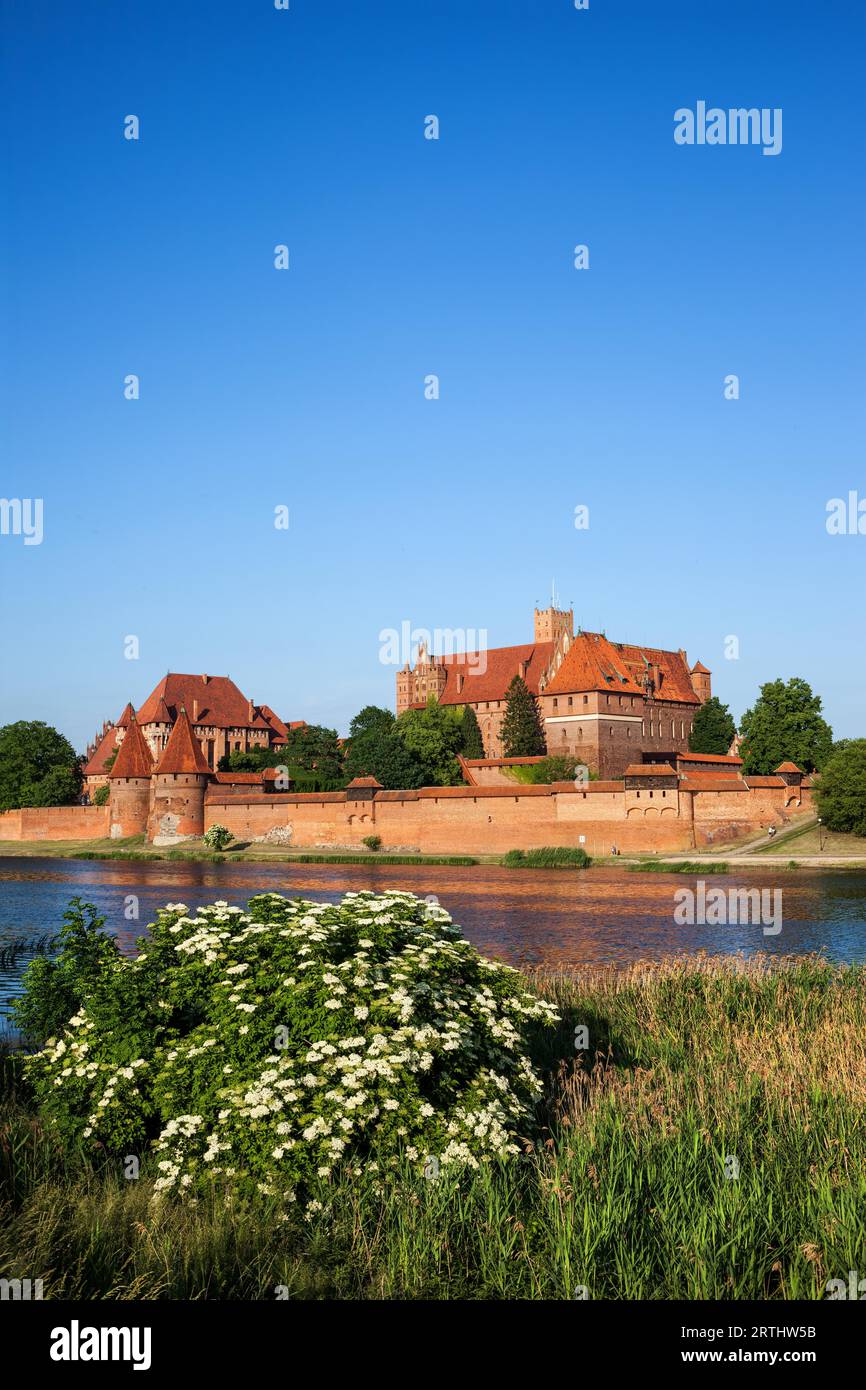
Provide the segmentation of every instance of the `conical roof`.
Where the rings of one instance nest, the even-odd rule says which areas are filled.
[[[201,750],[200,744],[193,732],[186,710],[182,706],[165,748],[162,753],[155,769],[155,773],[197,773],[210,774],[211,770],[208,765]]]
[[[117,722],[115,727],[126,729],[135,718],[135,712],[131,702],[128,701],[123,711]]]
[[[171,724],[172,721],[170,713],[163,698],[160,697],[156,710],[152,717],[152,722],[158,722]]]
[[[140,727],[133,716],[127,726],[125,735],[114,763],[109,774],[109,778],[150,777],[153,769],[153,760],[148,746]]]

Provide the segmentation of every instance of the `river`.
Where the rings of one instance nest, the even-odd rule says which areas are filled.
[[[57,931],[70,898],[76,895],[96,905],[124,950],[130,951],[160,905],[180,901],[191,907],[221,898],[241,907],[253,894],[269,890],[334,902],[347,890],[401,888],[423,896],[434,894],[481,953],[515,964],[572,970],[586,965],[622,964],[678,952],[696,952],[796,954],[820,951],[839,961],[866,960],[866,873],[810,870],[706,876],[707,889],[746,886],[780,892],[781,931],[766,935],[761,925],[679,925],[674,919],[675,893],[684,888],[698,890],[695,876],[635,873],[605,865],[586,871],[505,870],[495,866],[464,867],[229,863],[221,864],[168,861],[116,861],[0,858],[0,949]],[[33,953],[23,949],[10,961],[0,961],[0,1020],[20,987],[21,973]]]

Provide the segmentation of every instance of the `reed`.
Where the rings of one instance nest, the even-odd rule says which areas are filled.
[[[592,1299],[813,1299],[822,1297],[827,1280],[866,1266],[862,1215],[866,1198],[866,969],[833,966],[819,958],[717,958],[700,956],[564,975],[533,971],[530,984],[557,1004],[563,1019],[555,1032],[533,1036],[534,1055],[545,1076],[541,1139],[510,1165],[491,1164],[468,1176],[430,1180],[407,1169],[384,1184],[370,1175],[322,1185],[322,1212],[276,1224],[269,1200],[233,1204],[200,1198],[197,1204],[151,1203],[153,1172],[146,1159],[138,1181],[125,1180],[118,1163],[59,1148],[34,1114],[16,1056],[0,1058],[0,1277],[43,1277],[46,1298],[187,1299],[270,1299],[280,1290],[295,1298],[574,1298],[584,1286]],[[588,1030],[588,1048],[575,1048],[581,1026]]]

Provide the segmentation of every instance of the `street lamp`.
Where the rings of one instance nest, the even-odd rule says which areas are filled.
[[[819,852],[823,852],[824,846],[824,833],[822,828],[823,824],[822,818],[820,816],[817,822],[818,826],[819,840]]]

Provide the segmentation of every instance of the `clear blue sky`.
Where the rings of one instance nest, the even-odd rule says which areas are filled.
[[[249,696],[290,717],[345,727],[363,703],[393,704],[394,669],[379,662],[380,630],[401,625],[486,629],[494,646],[531,640],[533,606],[556,586],[581,623],[616,639],[683,648],[714,670],[714,690],[740,715],[764,680],[803,674],[820,692],[837,735],[864,734],[866,536],[828,536],[826,501],[866,487],[862,387],[864,366],[863,9],[847,0],[726,0],[725,5],[596,0],[582,13],[565,0],[292,0],[288,14],[265,0],[131,0],[127,3],[3,2],[3,496],[44,498],[44,543],[0,536],[3,673],[0,719],[45,718],[82,747],[99,722],[142,700],[167,669],[231,675]],[[758,147],[677,147],[673,111],[697,104],[783,108],[783,153],[766,158]],[[590,245],[590,270],[573,269],[574,244]],[[123,399],[126,374],[140,375],[141,400]],[[290,270],[272,268],[276,244],[289,244]],[[723,399],[726,374],[740,375],[740,400]],[[140,141],[122,138],[126,115],[140,116]],[[440,400],[424,400],[424,377],[440,376]],[[441,119],[438,143],[422,136],[428,114]],[[578,504],[590,506],[590,530],[573,527]],[[277,505],[290,507],[290,530],[274,529]],[[740,660],[724,659],[729,634],[740,638]],[[127,634],[140,640],[139,660],[124,659]]]

